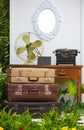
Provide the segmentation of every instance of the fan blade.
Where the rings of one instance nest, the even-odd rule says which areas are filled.
[[[26,35],[26,34],[22,36],[22,40],[26,43],[24,44],[29,44],[30,42],[30,35]]]
[[[28,53],[28,57],[29,59],[34,60],[36,57],[34,53],[32,48],[31,47],[28,51],[27,49]]]
[[[31,48],[35,49],[36,48],[41,46],[42,44],[43,43],[39,40],[37,40],[31,44],[30,47]]]
[[[20,54],[27,50],[26,47],[19,47],[18,49],[17,47],[16,54]]]

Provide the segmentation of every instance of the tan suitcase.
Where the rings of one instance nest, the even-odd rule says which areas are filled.
[[[41,68],[25,68],[21,67],[23,68],[19,67],[21,68],[9,68],[7,71],[8,78],[8,82],[13,83],[55,83],[55,69]]]

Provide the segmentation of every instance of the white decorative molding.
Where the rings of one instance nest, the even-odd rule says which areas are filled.
[[[61,19],[61,18],[57,9],[54,3],[50,0],[45,0],[39,5],[38,6],[35,11],[33,15],[32,20],[34,30],[41,39],[45,40],[49,40],[53,39],[58,32],[60,27]],[[41,31],[38,25],[38,19],[41,12],[45,10],[46,9],[50,9],[48,10],[52,11],[55,16],[56,21],[55,24],[55,25],[52,31],[48,33],[45,33]]]

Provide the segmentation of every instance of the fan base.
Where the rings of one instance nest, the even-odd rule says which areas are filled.
[[[27,61],[23,64],[33,65],[34,65],[34,64],[33,60],[29,60]]]

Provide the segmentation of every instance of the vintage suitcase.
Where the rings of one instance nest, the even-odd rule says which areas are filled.
[[[15,83],[55,83],[55,69],[41,68],[25,68],[27,67],[23,68],[24,67],[20,68],[22,67],[17,68],[19,67],[15,68],[14,67],[12,68],[7,69],[8,82]]]
[[[76,65],[76,57],[79,52],[77,51],[79,50],[73,49],[58,49],[54,51],[54,52],[56,56],[56,62],[57,66],[59,64],[71,64],[69,65],[73,64],[71,65]]]
[[[57,83],[55,84],[18,84],[10,83],[6,83],[5,91],[7,100],[10,101],[56,101],[58,96],[57,95],[58,84]]]
[[[4,106],[8,106],[6,107],[6,111],[9,111],[11,108],[12,112],[16,112],[21,114],[22,113],[27,110],[29,110],[30,114],[31,113],[32,115],[33,113],[35,118],[40,117],[40,114],[43,113],[48,112],[52,109],[56,110],[57,112],[61,113],[61,102],[9,102],[5,100],[4,105]],[[34,114],[35,113],[37,114]]]

